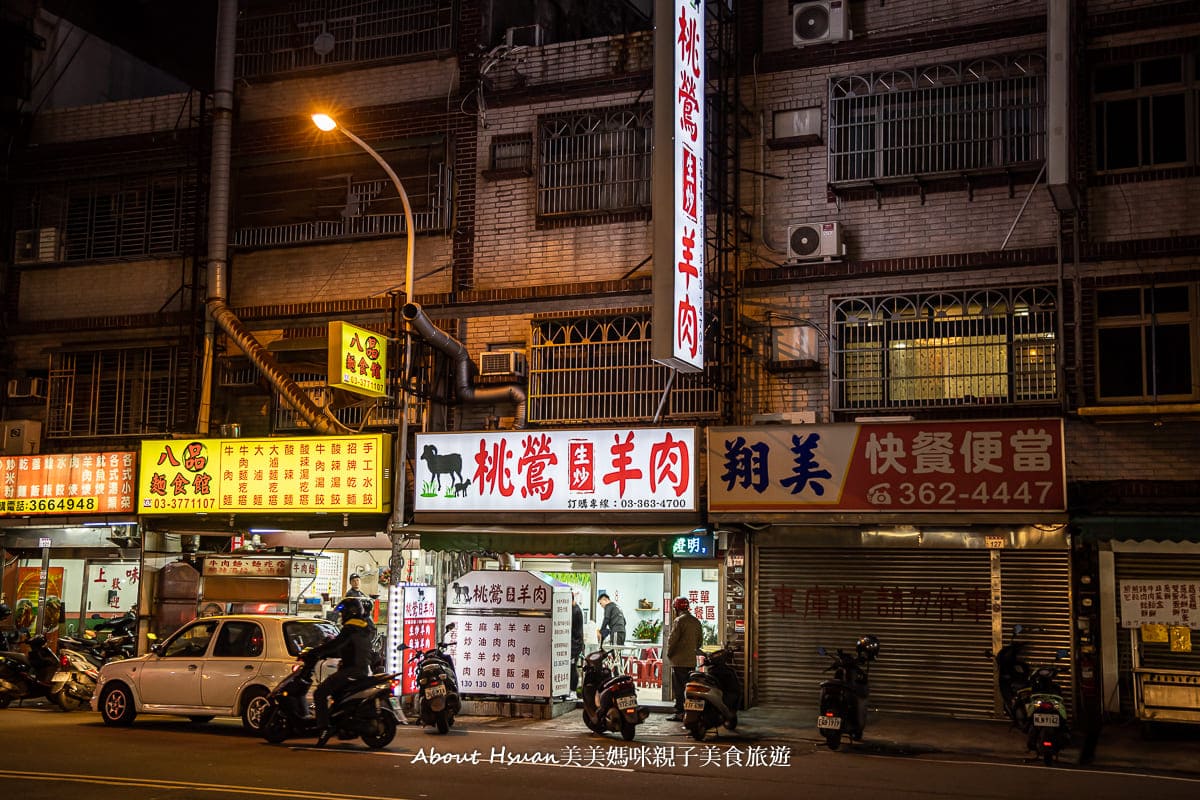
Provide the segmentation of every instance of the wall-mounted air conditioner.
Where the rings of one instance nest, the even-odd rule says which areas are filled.
[[[53,227],[19,230],[15,232],[14,263],[19,264],[53,262],[61,260],[59,230]]]
[[[846,0],[821,0],[817,2],[797,2],[792,8],[793,42],[794,47],[803,47],[819,43],[844,41],[852,38],[850,27],[850,10]]]
[[[44,378],[33,378],[16,378],[8,380],[7,389],[7,397],[11,399],[20,399],[24,398],[37,399],[46,399],[46,382]]]
[[[3,440],[1,444],[3,455],[25,455],[36,454],[40,452],[40,442],[42,426],[41,422],[34,420],[11,420],[0,423],[0,434]]]
[[[788,258],[792,260],[806,260],[839,258],[845,254],[840,223],[836,222],[808,222],[788,226]]]
[[[479,371],[481,376],[524,376],[526,372],[526,355],[524,350],[505,349],[481,352],[479,356]]]
[[[542,26],[538,24],[506,28],[505,42],[508,47],[539,47],[543,45],[544,39],[544,32]]]

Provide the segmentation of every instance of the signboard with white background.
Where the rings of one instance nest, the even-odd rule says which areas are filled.
[[[460,691],[464,695],[493,695],[548,698],[566,695],[569,691],[570,667],[571,588],[539,572],[476,570],[461,576],[446,589],[446,623],[455,623],[454,637],[458,646],[455,661]]]
[[[696,431],[692,428],[621,428],[576,430],[521,430],[490,432],[417,434],[414,504],[415,512],[508,512],[585,510],[594,511],[695,511],[697,504],[697,471]]]

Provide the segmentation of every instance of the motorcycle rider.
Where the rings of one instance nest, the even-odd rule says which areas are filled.
[[[687,597],[676,597],[673,603],[674,619],[671,626],[667,648],[667,659],[671,666],[671,676],[675,715],[666,718],[670,721],[683,721],[685,691],[689,675],[696,666],[696,654],[703,642],[703,629],[701,623],[690,612],[690,603]]]
[[[336,637],[306,652],[303,656],[308,660],[339,657],[340,663],[337,670],[318,685],[313,694],[317,723],[322,732],[317,742],[318,746],[323,745],[333,733],[329,726],[329,698],[338,696],[353,682],[369,676],[372,657],[371,626],[368,620],[368,601],[358,597],[344,597],[336,608],[341,620],[341,629]]]

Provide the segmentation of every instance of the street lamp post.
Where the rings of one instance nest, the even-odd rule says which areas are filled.
[[[339,125],[330,115],[320,113],[311,115],[312,122],[322,131],[339,131],[372,157],[386,173],[397,190],[403,206],[407,240],[405,278],[405,304],[412,303],[415,236],[413,216],[409,199],[402,183],[390,165],[371,147],[351,131]],[[401,378],[399,438],[395,471],[392,519],[389,524],[389,533],[403,527],[406,508],[406,495],[405,490],[408,428],[408,374],[411,362],[411,339],[405,335],[405,347]],[[392,585],[399,584],[399,569],[392,574]]]

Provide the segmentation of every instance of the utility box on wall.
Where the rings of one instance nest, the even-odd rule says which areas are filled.
[[[39,453],[42,423],[35,420],[10,420],[0,423],[0,433],[3,437],[3,455],[29,455]]]

